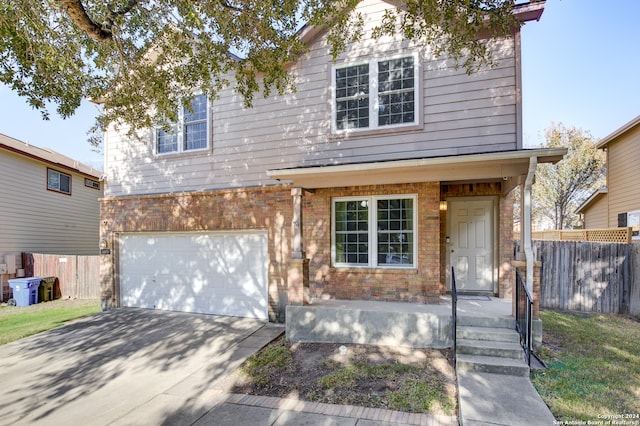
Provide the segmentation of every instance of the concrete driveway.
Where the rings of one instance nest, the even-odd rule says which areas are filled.
[[[117,309],[79,320],[65,326],[0,347],[0,425],[32,424],[45,425],[190,425],[223,401],[231,379],[228,375],[245,359],[284,331],[282,326],[251,319],[136,309]]]

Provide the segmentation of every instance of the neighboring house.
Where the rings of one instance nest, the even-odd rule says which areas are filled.
[[[7,136],[0,133],[0,264],[4,265],[0,269],[5,295],[8,288],[6,280],[14,277],[18,269],[22,267],[21,252],[31,252],[51,254],[96,255],[99,251],[99,199],[104,195],[99,171],[51,150],[37,147]]]
[[[255,100],[253,109],[244,108],[238,94],[225,89],[215,101],[196,96],[192,113],[183,110],[173,132],[141,129],[147,143],[129,139],[113,130],[107,133],[105,152],[106,193],[101,203],[101,236],[108,241],[110,254],[102,256],[103,301],[116,305],[245,316],[283,321],[287,304],[302,304],[306,297],[432,303],[448,291],[450,265],[455,265],[459,290],[466,293],[508,296],[513,285],[512,190],[520,184],[528,196],[536,163],[559,161],[567,150],[525,150],[522,146],[520,32],[489,43],[497,65],[469,75],[451,60],[435,58],[429,47],[389,38],[373,42],[366,37],[333,62],[322,28],[305,28],[300,35],[311,50],[290,66],[297,85],[297,93]],[[357,6],[370,28],[394,2],[366,0]],[[540,19],[544,1],[516,6],[515,13],[523,21]]]
[[[607,176],[606,187],[600,189],[590,196],[576,211],[583,215],[585,229],[625,227],[630,226],[634,229],[632,239],[640,241],[640,189],[637,184],[640,179],[640,169],[638,165],[640,158],[640,115],[633,119],[604,138],[598,143],[597,147],[606,151],[606,158]]]

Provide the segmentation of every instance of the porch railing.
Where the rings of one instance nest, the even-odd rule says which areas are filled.
[[[457,301],[458,297],[457,292],[454,267],[452,267],[451,274],[451,288],[452,310],[452,331],[453,353],[453,364],[455,370],[456,363],[457,341]]]
[[[515,308],[516,318],[516,329],[520,336],[520,341],[524,350],[526,361],[529,366],[531,365],[532,341],[532,321],[533,299],[526,285],[519,268],[516,268],[516,304]]]

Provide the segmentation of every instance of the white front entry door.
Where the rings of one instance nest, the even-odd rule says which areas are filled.
[[[454,266],[457,290],[461,292],[493,292],[495,283],[494,262],[493,207],[494,203],[492,199],[480,200],[454,200],[449,202],[450,217],[449,224],[449,232],[450,242],[447,246],[450,252],[450,264]]]

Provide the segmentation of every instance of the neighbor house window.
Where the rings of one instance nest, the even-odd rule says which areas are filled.
[[[71,195],[71,175],[60,172],[56,170],[51,169],[47,169],[47,189],[50,190],[67,194]]]
[[[418,124],[418,110],[417,91],[418,85],[417,56],[413,55],[385,60],[377,60],[334,69],[333,77],[334,93],[334,119],[333,123],[334,131],[342,131],[360,129],[372,129],[406,125]]]
[[[100,182],[87,178],[86,178],[84,180],[84,185],[87,187],[98,190],[100,189]]]
[[[632,240],[640,240],[640,211],[633,211],[627,213],[627,226],[632,227]]]
[[[162,154],[184,152],[208,149],[208,103],[206,95],[196,95],[191,103],[191,110],[185,106],[179,111],[178,118],[178,123],[174,123],[169,129],[158,129],[156,133],[156,154]]]
[[[332,205],[333,232],[332,251],[333,265],[338,266],[385,267],[415,267],[416,234],[415,230],[416,216],[416,196],[383,196],[361,197],[335,198]]]

